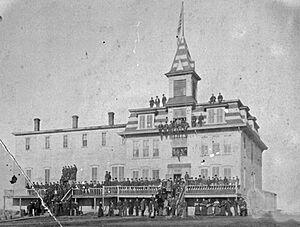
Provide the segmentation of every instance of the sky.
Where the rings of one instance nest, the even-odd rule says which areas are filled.
[[[182,1],[172,0],[156,0],[152,1],[140,0],[115,1],[67,0],[62,1],[50,0],[0,0],[0,61],[0,137],[14,153],[14,138],[11,133],[15,131],[28,131],[33,129],[33,119],[37,117],[41,118],[41,129],[66,128],[71,126],[71,115],[79,115],[79,126],[86,126],[107,124],[107,112],[114,111],[116,123],[126,123],[129,115],[128,109],[148,106],[149,97],[164,94],[168,95],[168,81],[164,74],[169,71],[176,51],[176,33]],[[300,118],[300,103],[297,92],[300,88],[299,78],[300,70],[300,1],[292,0],[230,0],[226,1],[208,0],[186,0],[184,4],[185,12],[185,35],[192,59],[196,62],[196,71],[202,79],[198,85],[198,102],[206,102],[212,93],[222,92],[224,99],[240,99],[244,104],[249,106],[251,114],[257,117],[260,128],[260,135],[269,149],[263,153],[263,189],[278,193],[278,208],[288,212],[300,211],[300,169],[298,164],[300,160]]]

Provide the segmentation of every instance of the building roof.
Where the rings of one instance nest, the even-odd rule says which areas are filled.
[[[195,69],[195,63],[191,58],[191,57],[186,41],[184,37],[181,37],[178,44],[177,49],[171,68],[169,72],[165,74],[167,77],[171,76],[175,76],[179,74],[181,75],[187,73],[192,73],[195,77],[198,80],[202,79],[196,74]]]
[[[31,135],[45,134],[56,133],[76,132],[79,131],[86,131],[97,130],[110,129],[125,128],[126,126],[126,124],[113,124],[115,125],[111,125],[93,126],[84,127],[74,128],[58,129],[44,130],[36,131],[18,132],[13,132],[12,134],[16,136]]]

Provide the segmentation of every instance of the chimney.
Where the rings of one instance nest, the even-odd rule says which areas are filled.
[[[40,131],[40,119],[39,118],[35,118],[34,121],[34,131]]]
[[[73,115],[72,118],[72,128],[78,128],[78,118],[80,118],[76,115]]]
[[[114,112],[108,112],[108,122],[109,126],[115,125],[114,124]]]

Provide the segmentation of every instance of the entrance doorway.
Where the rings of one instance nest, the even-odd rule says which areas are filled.
[[[181,175],[183,174],[174,174],[174,182],[175,182],[181,179]]]

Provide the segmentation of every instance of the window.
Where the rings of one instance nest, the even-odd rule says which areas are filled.
[[[45,139],[45,149],[49,149],[50,147],[50,136],[46,136]]]
[[[139,175],[139,171],[138,170],[134,170],[133,173],[133,179],[138,179]]]
[[[175,147],[173,148],[172,149],[172,156],[187,156],[187,147]]]
[[[201,146],[201,156],[207,156],[208,154],[208,146],[203,144]]]
[[[148,178],[149,178],[149,169],[143,169],[142,172],[142,177],[143,179]]]
[[[82,137],[82,147],[87,147],[87,134],[83,134]]]
[[[97,169],[99,168],[95,167],[92,167],[92,180],[93,182],[97,181]]]
[[[124,166],[113,166],[112,169],[111,173],[112,179],[116,179],[116,177],[119,181],[123,181],[124,179]]]
[[[133,141],[133,157],[139,157],[139,141]]]
[[[200,172],[201,174],[201,176],[205,176],[205,178],[208,178],[208,169],[206,168],[202,168]]]
[[[138,120],[139,118],[139,129],[149,129],[153,128],[154,124],[154,115],[152,114],[149,114],[145,115],[139,115]]]
[[[219,167],[213,167],[212,170],[212,175],[213,177],[217,175],[218,177],[219,175]]]
[[[224,167],[224,177],[228,178],[227,179],[231,177],[231,168],[226,167],[225,169]]]
[[[220,144],[215,142],[213,142],[212,146],[213,150],[213,154],[216,155],[220,155]]]
[[[220,123],[224,121],[223,119],[224,111],[224,110],[220,108],[218,109],[217,110],[217,123]]]
[[[50,169],[45,169],[45,184],[49,184],[50,180]]]
[[[140,115],[139,118],[139,129],[144,129],[145,127],[145,117],[147,116],[143,115]]]
[[[117,178],[121,181],[125,180],[124,179],[124,167],[122,166],[120,167],[119,168],[119,178]]]
[[[152,179],[159,179],[159,170],[152,170]]]
[[[225,113],[224,108],[215,108],[213,109],[209,109],[207,110],[208,114],[208,123],[212,124],[213,123],[224,123],[225,117]]]
[[[144,140],[143,143],[143,157],[149,157],[149,140]]]
[[[215,116],[214,118],[215,112],[214,114],[214,109],[208,109],[208,123],[214,123],[214,120]]]
[[[30,148],[30,138],[26,138],[25,141],[25,150],[29,150]]]
[[[231,152],[231,144],[227,143],[229,144],[224,144],[224,154],[230,154]]]
[[[118,177],[118,167],[112,167],[112,174],[111,175],[112,179],[114,179]]]
[[[159,155],[159,140],[155,139],[154,141],[153,139],[153,157],[158,157]]]
[[[174,80],[174,97],[183,96],[187,95],[186,94],[186,80],[184,79],[182,80]]]
[[[106,132],[102,132],[102,146],[106,146]]]
[[[68,137],[69,136],[65,135],[63,137],[63,148],[68,148]]]
[[[193,85],[192,90],[192,94],[195,99],[196,99],[197,91],[197,81],[195,80],[193,80],[192,87]]]
[[[32,172],[32,170],[31,169],[27,169],[26,172],[26,176],[27,176],[29,180],[31,180]],[[25,177],[25,187],[28,183],[29,185],[29,182]]]

